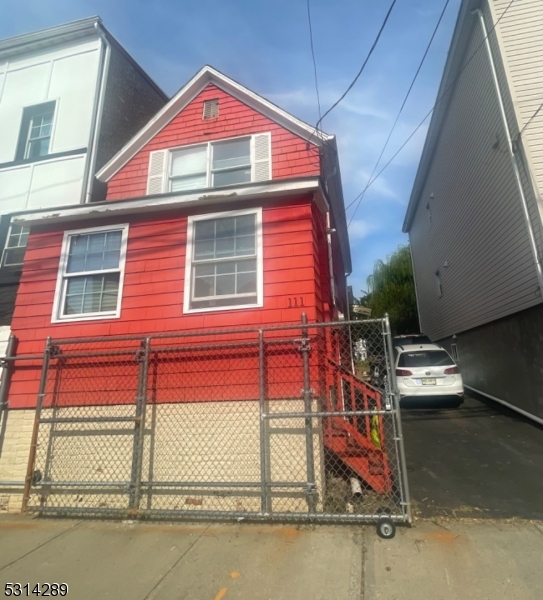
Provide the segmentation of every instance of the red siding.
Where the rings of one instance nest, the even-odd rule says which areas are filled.
[[[183,315],[183,304],[187,211],[184,215],[172,214],[151,218],[147,215],[84,224],[85,227],[126,222],[130,223],[121,314],[120,318],[82,322],[51,324],[51,317],[62,241],[64,230],[81,228],[81,223],[33,230],[30,236],[12,324],[13,333],[19,338],[18,355],[43,352],[46,337],[69,338],[195,330],[214,328],[300,322],[301,312],[305,311],[310,321],[329,320],[327,305],[320,300],[327,297],[328,277],[322,258],[323,218],[310,199],[306,197],[286,203],[275,202],[273,206],[263,207],[264,306],[260,308]],[[15,370],[10,393],[11,408],[35,405],[40,366],[36,363]],[[215,213],[216,206],[207,210]]]
[[[320,175],[319,154],[316,146],[299,137],[215,86],[211,83],[195,98],[113,177],[108,183],[107,200],[114,200],[146,195],[148,164],[150,151],[264,132],[271,132],[272,156],[272,179]],[[219,98],[219,117],[215,119],[202,120],[203,101],[215,98]]]

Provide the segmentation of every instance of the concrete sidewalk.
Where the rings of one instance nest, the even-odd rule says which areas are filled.
[[[318,527],[239,524],[228,525],[132,523],[50,520],[3,516],[0,520],[0,588],[3,595],[5,583],[66,582],[69,586],[69,599],[113,598],[121,600],[168,599],[201,600],[241,599],[254,600],[437,600],[444,599],[481,600],[540,599],[543,587],[543,525],[537,524],[442,522],[418,522],[416,528],[399,528],[396,538],[387,541],[377,538],[374,527]]]

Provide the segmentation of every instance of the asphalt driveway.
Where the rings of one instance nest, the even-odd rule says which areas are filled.
[[[406,408],[402,411],[409,480],[416,515],[424,517],[447,516],[456,517],[543,519],[543,427],[496,403],[469,395],[461,408]]]

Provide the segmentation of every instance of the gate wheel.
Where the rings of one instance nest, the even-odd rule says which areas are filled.
[[[391,519],[385,517],[378,520],[377,526],[377,532],[378,536],[384,539],[391,539],[395,537],[396,531],[396,527],[394,523]]]

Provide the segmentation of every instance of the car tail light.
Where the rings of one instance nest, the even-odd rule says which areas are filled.
[[[401,376],[399,377],[407,376],[411,376],[412,374],[412,372],[408,370],[402,369],[396,369],[396,376]]]
[[[457,366],[453,366],[455,367],[452,367],[445,369],[444,374],[449,375],[455,374],[459,374],[460,372],[459,368]]]

